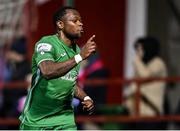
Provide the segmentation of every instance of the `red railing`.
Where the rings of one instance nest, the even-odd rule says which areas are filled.
[[[84,84],[93,86],[94,85],[127,85],[133,82],[136,82],[138,86],[136,94],[136,99],[135,104],[136,108],[136,115],[134,116],[130,116],[112,115],[104,115],[94,116],[96,115],[88,116],[77,116],[76,118],[76,122],[78,123],[82,123],[86,121],[91,121],[100,123],[111,122],[125,122],[144,121],[156,121],[154,122],[161,121],[180,121],[180,116],[171,115],[161,116],[145,117],[139,116],[139,111],[140,93],[140,85],[143,83],[154,81],[166,81],[167,83],[170,82],[180,82],[180,77],[167,77],[163,78],[152,78],[134,79],[129,79],[115,78],[103,80],[101,79],[87,80],[83,82]],[[17,82],[7,83],[0,83],[0,88],[24,88],[28,86],[28,83],[27,83],[23,81],[15,81]],[[16,118],[0,118],[0,125],[17,125],[19,124],[19,120]],[[120,86],[120,88],[122,87],[124,86]],[[113,86],[116,87],[117,89],[117,86]]]

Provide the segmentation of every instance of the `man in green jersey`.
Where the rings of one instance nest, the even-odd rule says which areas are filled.
[[[27,96],[24,109],[20,117],[21,122],[20,129],[51,130],[58,129],[56,130],[77,129],[74,120],[74,114],[73,110],[72,101],[73,97],[78,97],[82,102],[84,110],[85,109],[91,114],[93,110],[94,106],[92,99],[88,96],[86,94],[76,83],[77,78],[80,66],[79,67],[80,62],[88,58],[92,54],[96,51],[96,44],[94,41],[95,35],[89,38],[89,39],[83,47],[81,51],[78,46],[75,42],[76,39],[80,38],[83,32],[83,26],[80,15],[77,10],[71,7],[63,7],[54,13],[53,21],[57,30],[57,34],[42,37],[35,45],[34,53],[32,59],[32,71],[33,75],[32,80],[32,85]]]

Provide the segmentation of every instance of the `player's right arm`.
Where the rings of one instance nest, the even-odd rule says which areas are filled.
[[[59,77],[63,76],[64,75],[68,72],[75,66],[78,64],[76,60],[75,61],[75,57],[72,58],[66,61],[62,62],[55,62],[51,60],[47,60],[43,61],[39,64],[39,67],[43,76],[48,79]],[[94,36],[95,38],[94,34],[87,42],[83,47],[80,53],[81,58],[82,56],[82,60],[83,60],[89,57],[92,53],[96,51],[96,43],[94,41]]]

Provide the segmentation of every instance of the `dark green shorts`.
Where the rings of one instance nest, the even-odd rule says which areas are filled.
[[[49,126],[45,127],[47,126],[41,127],[29,126],[22,123],[20,125],[20,130],[77,130],[77,129],[76,125],[61,125],[53,126]]]

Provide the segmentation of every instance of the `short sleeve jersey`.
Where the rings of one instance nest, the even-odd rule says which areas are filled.
[[[67,60],[73,57],[80,52],[79,46],[75,45],[71,47],[68,46],[55,35],[50,35],[52,36],[47,36],[43,37],[40,41],[36,43],[32,60],[32,71],[33,75],[32,80],[32,85],[27,97],[26,100],[23,112],[20,117],[20,119],[24,124],[32,126],[48,126],[59,125],[74,124],[74,115],[73,110],[72,101],[74,94],[74,90],[79,70],[79,65],[76,66],[63,76],[56,78],[50,79],[48,80],[43,77],[38,66],[43,61],[47,60],[51,60],[55,62],[62,62]]]

